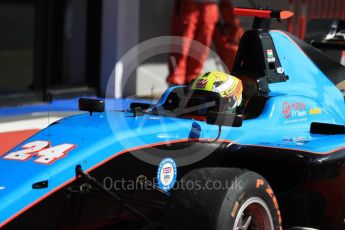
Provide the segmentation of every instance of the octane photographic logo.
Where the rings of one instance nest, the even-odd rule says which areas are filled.
[[[185,38],[173,36],[164,36],[147,40],[130,49],[116,64],[107,84],[105,104],[108,122],[113,132],[114,136],[121,148],[119,152],[128,150],[134,156],[147,163],[158,166],[162,159],[169,157],[173,159],[179,167],[189,165],[198,162],[211,154],[215,149],[202,146],[197,148],[195,144],[196,141],[187,143],[195,123],[199,123],[201,138],[204,136],[210,139],[215,138],[218,132],[218,126],[214,125],[203,125],[198,121],[178,118],[170,116],[163,116],[151,114],[141,114],[136,116],[133,112],[127,111],[118,113],[112,110],[114,103],[119,103],[113,98],[120,98],[127,87],[133,87],[133,73],[136,71],[140,64],[154,57],[168,56],[162,60],[168,66],[169,54],[173,53],[174,55],[182,53],[182,44],[187,43],[190,45],[188,56],[198,61],[201,55],[205,50],[209,50],[209,55],[217,64],[217,69],[223,68],[225,72],[229,72],[224,64],[215,52],[202,44],[196,41]],[[129,109],[128,102],[130,100],[124,99],[125,103],[120,106],[123,110]],[[178,150],[170,145],[174,143],[180,143]],[[214,68],[210,69],[206,65],[203,72],[216,70]],[[172,67],[178,65],[175,60],[171,58]],[[229,129],[224,128],[222,133],[225,137]],[[157,74],[153,72],[151,77],[157,80]],[[163,147],[151,148],[146,148],[163,144]],[[135,98],[137,95],[125,95],[129,98]],[[158,76],[165,80],[167,76]],[[196,106],[195,110],[203,109]],[[154,105],[157,101],[152,102]]]
[[[106,190],[121,191],[125,191],[142,190],[149,191],[156,190],[158,184],[158,188],[165,192],[172,190],[190,190],[188,191],[196,190],[222,190],[243,191],[243,179],[236,177],[234,179],[225,181],[219,180],[190,180],[182,178],[179,180],[171,180],[170,178],[168,182],[160,181],[160,178],[155,177],[148,179],[144,181],[132,180],[127,180],[123,178],[113,178],[108,176],[103,179],[103,186]]]

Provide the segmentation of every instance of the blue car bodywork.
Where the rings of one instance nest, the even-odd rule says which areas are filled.
[[[214,139],[217,135],[218,127],[202,121],[181,117],[160,116],[153,114],[144,114],[140,116],[133,116],[133,112],[125,111],[108,111],[100,113],[94,112],[91,117],[88,113],[64,118],[36,134],[0,158],[0,227],[9,226],[21,216],[29,212],[36,205],[44,202],[48,197],[77,180],[75,169],[76,165],[81,165],[85,171],[91,173],[105,164],[133,151],[174,143],[188,143],[193,125],[199,127],[199,140]],[[328,164],[334,167],[332,161],[345,159],[345,134],[332,135],[314,134],[310,133],[311,122],[317,122],[345,125],[345,105],[343,95],[335,85],[301,49],[288,34],[278,31],[270,31],[270,35],[274,43],[277,54],[285,73],[289,77],[287,81],[269,84],[268,98],[260,115],[252,119],[244,119],[241,127],[223,127],[218,143],[226,144],[226,154],[243,151],[247,148],[249,152],[256,148],[256,157],[273,157],[283,159],[289,155],[297,161],[298,156],[302,159],[312,163],[323,167]],[[68,151],[64,156],[49,164],[35,163],[36,155],[26,160],[12,160],[4,158],[7,154],[21,150],[22,146],[33,141],[49,141],[51,146],[57,146],[63,144],[70,144],[75,147]],[[345,198],[345,190],[340,186],[337,192],[327,194],[323,189],[317,190],[314,185],[309,185],[321,194],[325,200],[324,223],[332,223],[335,227],[343,226],[345,214],[342,209],[337,207],[334,212],[328,211],[333,208],[334,202],[327,197],[336,194],[341,200]],[[345,178],[341,182],[343,167],[340,162],[335,175],[330,179],[345,184]],[[162,105],[175,87],[170,87],[157,104]],[[184,167],[182,158],[175,157],[177,167]],[[40,188],[32,188],[39,182],[46,182],[47,186]],[[159,160],[153,160],[153,167],[158,167]],[[300,187],[307,187],[307,178]],[[173,157],[175,155],[167,153],[165,157]],[[196,157],[200,161],[208,156]],[[288,170],[295,171],[294,167]],[[247,162],[243,162],[244,168]],[[45,213],[41,213],[43,219]],[[320,179],[315,176],[315,180]],[[336,215],[332,216],[337,211]]]

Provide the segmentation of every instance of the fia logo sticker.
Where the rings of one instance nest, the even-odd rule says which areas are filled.
[[[157,173],[158,187],[164,191],[168,192],[168,191],[172,189],[176,181],[177,171],[177,169],[176,164],[174,160],[170,158],[165,158],[160,162],[159,167],[157,171]]]

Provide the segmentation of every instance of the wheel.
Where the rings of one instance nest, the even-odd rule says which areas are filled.
[[[171,206],[168,210],[166,216],[164,229],[188,229],[227,230],[231,229],[240,230],[252,229],[263,230],[269,230],[282,229],[281,218],[277,200],[271,188],[266,180],[261,176],[256,173],[250,171],[234,168],[202,168],[193,170],[184,176],[177,185],[172,193],[172,202]]]

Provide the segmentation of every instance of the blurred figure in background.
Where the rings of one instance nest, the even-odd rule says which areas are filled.
[[[232,0],[221,0],[219,7],[220,11],[220,18],[218,23],[214,32],[214,36],[213,37],[216,50],[219,56],[222,60],[226,66],[229,71],[231,71],[233,66],[237,51],[240,40],[244,32],[243,28],[240,23],[240,20],[234,15],[233,11],[233,7]]]
[[[214,37],[217,51],[229,70],[231,70],[233,61],[237,50],[239,41],[243,31],[239,21],[233,13],[233,9],[232,0],[176,0],[175,3],[172,21],[172,36],[179,36],[187,38],[179,48],[179,52],[174,51],[170,54],[170,58],[168,62],[169,70],[167,81],[170,85],[177,84],[188,84],[199,75],[208,56],[208,50],[211,45],[212,37]],[[200,53],[198,61],[190,56],[191,39],[197,41],[204,45],[203,49],[197,51]],[[219,9],[221,13],[221,20],[215,32],[216,25],[219,20]]]
[[[170,84],[188,84],[199,75],[208,56],[208,47],[210,47],[215,26],[218,20],[218,0],[176,0],[175,3],[172,21],[172,36],[179,36],[187,38],[183,43],[179,53],[171,53],[169,61],[169,75],[166,81]],[[200,54],[199,60],[196,60],[189,55],[190,50],[191,40],[195,40],[205,45],[204,50],[199,50]]]

